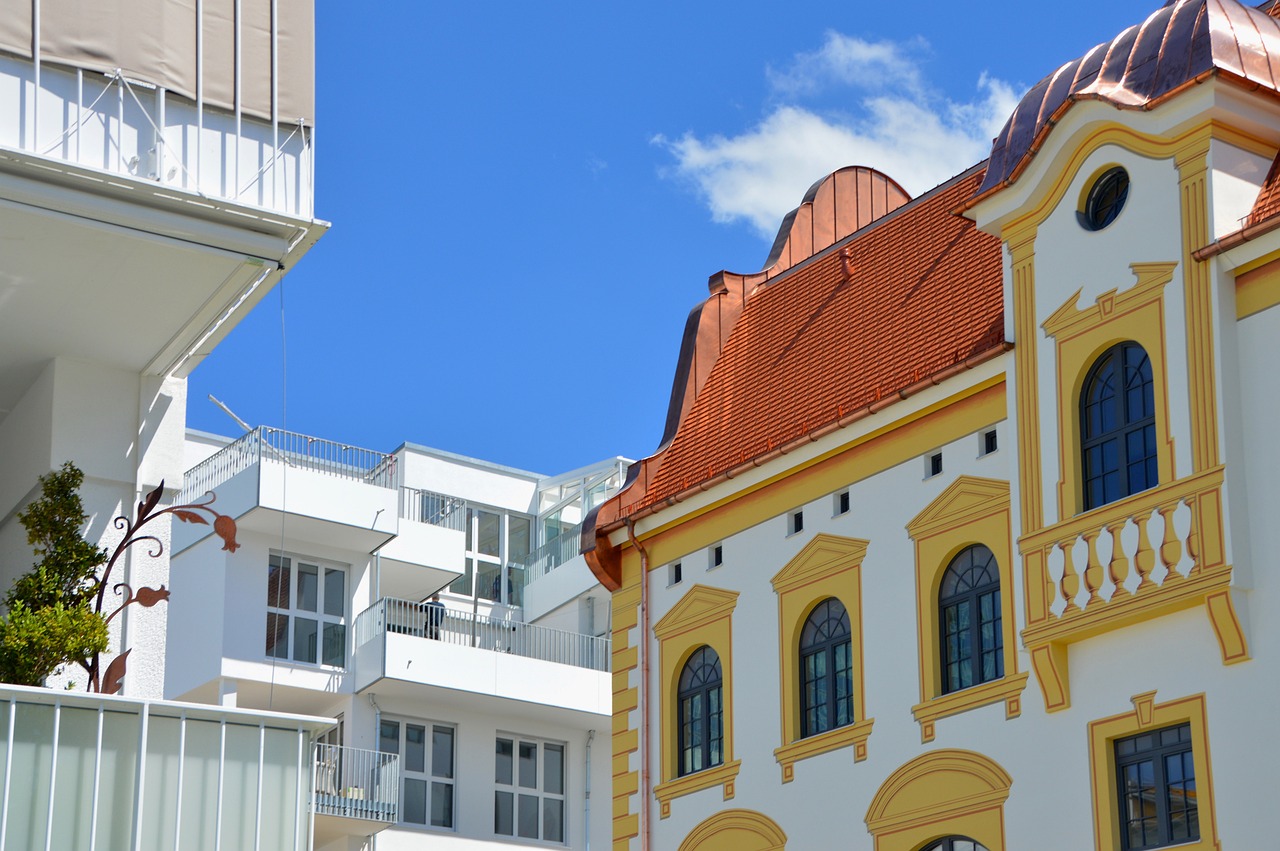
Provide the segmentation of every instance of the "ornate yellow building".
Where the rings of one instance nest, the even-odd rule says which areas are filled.
[[[785,223],[761,273],[719,273],[687,324],[662,447],[631,469],[628,486],[584,524],[583,547],[593,571],[613,593],[613,847],[698,851],[844,847],[902,851],[1200,848],[1252,851],[1276,846],[1265,816],[1279,746],[1261,719],[1280,696],[1280,642],[1265,613],[1280,604],[1273,553],[1280,552],[1280,452],[1270,425],[1280,419],[1280,381],[1270,370],[1280,348],[1280,19],[1232,0],[1181,0],[1047,76],[1022,99],[984,162],[913,200],[888,177],[866,168],[843,169],[817,183]]]

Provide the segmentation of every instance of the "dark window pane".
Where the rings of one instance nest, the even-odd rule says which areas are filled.
[[[563,794],[564,788],[564,759],[563,746],[549,744],[544,746],[544,778],[543,791],[555,794]]]
[[[563,817],[564,801],[560,799],[547,798],[543,800],[543,840],[564,842],[564,830]]]
[[[336,617],[343,617],[345,610],[345,574],[342,570],[326,569],[325,574],[324,603],[324,613]]]
[[[405,724],[405,731],[404,769],[407,771],[421,773],[425,771],[425,728],[419,725]]]
[[[431,825],[439,827],[453,827],[453,784],[433,782],[431,800]]]
[[[537,744],[521,741],[519,745],[519,785],[526,788],[537,788],[537,776],[538,748]]]
[[[427,818],[427,785],[425,781],[411,778],[404,778],[403,808],[402,819],[406,822],[416,824],[426,824]]]
[[[499,784],[511,785],[513,781],[513,744],[511,740],[499,738],[496,742],[496,757],[495,780]]]
[[[435,726],[432,733],[432,774],[437,777],[453,778],[453,748],[454,734],[451,728]]]
[[[341,667],[345,665],[345,625],[326,623],[323,626],[323,664]]]
[[[514,796],[512,792],[498,791],[495,795],[494,829],[497,834],[510,836],[514,834]]]
[[[288,639],[288,625],[289,619],[287,615],[267,613],[266,648],[267,657],[284,658],[289,658]]]
[[[293,659],[298,662],[313,663],[317,662],[318,624],[315,620],[303,618],[294,618]]]
[[[310,612],[316,612],[318,603],[318,567],[314,565],[303,564],[299,563],[297,570],[297,585],[296,608]]]
[[[272,555],[269,559],[268,584],[268,599],[267,606],[286,609],[290,607],[290,559]]]
[[[519,836],[523,838],[539,838],[539,800],[538,796],[521,794],[518,798],[518,824],[517,831]]]
[[[400,745],[399,722],[385,721],[381,721],[379,736],[379,751],[386,753],[400,753]]]

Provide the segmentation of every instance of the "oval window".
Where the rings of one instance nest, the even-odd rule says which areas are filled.
[[[1088,230],[1096,231],[1105,228],[1115,220],[1123,208],[1131,182],[1127,173],[1122,167],[1113,167],[1099,176],[1090,189],[1080,216],[1081,225]]]

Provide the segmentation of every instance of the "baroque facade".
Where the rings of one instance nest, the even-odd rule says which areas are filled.
[[[1280,22],[1270,11],[1227,0],[1180,0],[1047,76],[1022,99],[983,163],[912,200],[888,177],[866,168],[843,169],[817,183],[784,224],[762,272],[712,276],[710,297],[689,316],[662,447],[631,470],[626,487],[588,519],[582,538],[588,564],[613,595],[614,847],[690,851],[844,847],[897,851],[1271,847],[1266,771],[1276,748],[1259,716],[1277,698],[1278,644],[1266,613],[1280,601],[1267,554],[1276,551],[1279,451],[1269,429],[1280,408],[1271,366],[1280,336]]]

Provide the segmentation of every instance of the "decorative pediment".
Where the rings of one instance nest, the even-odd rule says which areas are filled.
[[[1008,797],[1012,779],[1002,767],[987,757],[974,752],[955,749],[943,749],[924,754],[903,765],[884,782],[871,803],[865,820],[872,833],[876,834],[936,821],[945,816],[975,811],[1003,803]]]
[[[1083,289],[1079,289],[1071,296],[1041,324],[1050,337],[1059,337],[1065,332],[1093,328],[1111,317],[1160,299],[1166,284],[1170,282],[1177,266],[1176,262],[1130,263],[1130,268],[1137,280],[1133,286],[1122,291],[1114,288],[1098,295],[1094,304],[1084,308],[1078,306]]]
[[[668,613],[653,626],[654,634],[661,640],[727,617],[731,614],[740,593],[698,584],[695,584]]]
[[[776,592],[781,593],[812,582],[842,570],[856,567],[861,564],[870,541],[825,534],[817,535],[771,579]]]
[[[996,510],[1007,509],[1010,502],[1010,484],[1005,481],[966,476],[960,476],[906,526],[907,531],[912,538],[917,540],[939,530],[954,528]]]

